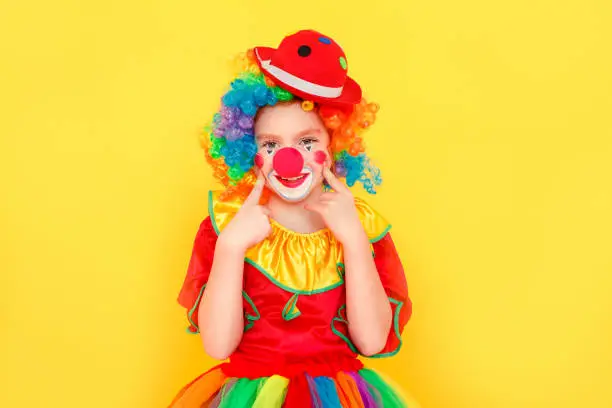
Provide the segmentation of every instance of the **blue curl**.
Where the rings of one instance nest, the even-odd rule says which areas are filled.
[[[229,167],[239,167],[242,171],[246,172],[252,167],[255,155],[257,151],[257,146],[253,135],[246,135],[243,137],[233,141],[228,141],[220,148],[220,155],[224,157],[225,164]]]
[[[263,75],[259,74],[246,73],[239,78],[232,81],[230,89],[222,96],[222,106],[220,112],[215,115],[213,121],[213,134],[224,139],[226,143],[218,149],[218,155],[223,158],[225,164],[229,167],[246,173],[252,168],[257,149],[254,136],[254,118],[259,108],[268,105],[275,105],[278,100],[276,95],[273,91],[265,82]]]
[[[260,78],[247,80],[239,79],[232,81],[231,88],[222,98],[223,104],[228,107],[238,107],[245,114],[249,116],[253,116],[257,113],[257,109],[263,106],[276,104],[277,98],[273,91],[264,83],[263,76]]]
[[[342,169],[345,176],[346,182],[349,187],[353,186],[358,182],[360,182],[368,193],[373,194],[377,193],[375,187],[380,185],[382,182],[382,178],[379,169],[371,163],[368,157],[362,153],[356,156],[352,156],[345,151],[341,151],[336,158],[336,167]]]

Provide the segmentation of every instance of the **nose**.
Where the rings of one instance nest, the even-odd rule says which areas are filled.
[[[273,168],[279,176],[286,178],[295,177],[299,176],[304,166],[304,160],[301,153],[297,149],[290,147],[286,147],[279,150],[274,154],[273,163]]]

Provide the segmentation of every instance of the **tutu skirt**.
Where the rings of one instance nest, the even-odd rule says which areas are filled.
[[[308,374],[293,375],[289,378],[279,375],[255,378],[240,378],[228,376],[221,366],[217,366],[197,378],[182,389],[171,404],[170,408],[299,408],[393,408],[398,407],[417,408],[416,403],[411,402],[404,394],[395,389],[374,370],[364,368],[354,371],[340,371],[332,376],[312,376]]]

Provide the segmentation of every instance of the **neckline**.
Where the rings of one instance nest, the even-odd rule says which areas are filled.
[[[328,234],[330,232],[329,228],[325,227],[315,231],[308,233],[303,233],[292,230],[288,228],[281,224],[277,221],[272,218],[269,218],[271,225],[279,230],[283,231],[289,235],[300,237],[311,237]]]

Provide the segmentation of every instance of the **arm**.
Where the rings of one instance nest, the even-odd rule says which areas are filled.
[[[216,243],[214,258],[209,279],[198,310],[198,317],[201,327],[200,333],[205,351],[213,358],[223,360],[229,357],[237,347],[242,337],[244,323],[242,299],[244,260],[244,251],[235,249],[220,236]]]
[[[347,307],[347,318],[350,337],[361,354],[370,356],[378,353],[385,347],[393,317],[391,307],[377,267],[373,259],[369,240],[358,216],[354,202],[354,198],[349,189],[333,175],[327,166],[323,170],[324,177],[335,191],[321,194],[317,202],[305,204],[305,208],[315,212],[321,215],[325,223],[332,231],[343,247],[344,254]]]
[[[392,322],[392,312],[391,307],[371,253],[369,240],[363,230],[359,235],[344,244],[344,253],[346,272],[346,290],[347,316],[349,332],[355,345],[363,355],[370,356],[380,352],[385,346]]]
[[[201,336],[204,348],[211,357],[222,360],[227,358],[234,352],[241,340],[244,329],[244,321],[242,297],[244,265],[244,259],[247,249],[264,239],[270,232],[271,228],[268,217],[269,213],[268,209],[258,204],[263,189],[264,181],[261,174],[253,189],[236,215],[219,235],[215,247],[211,270],[198,312],[201,329]]]

